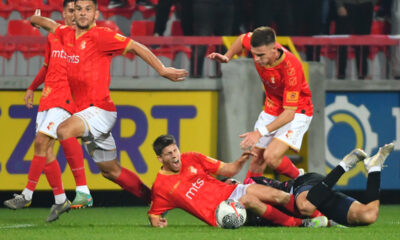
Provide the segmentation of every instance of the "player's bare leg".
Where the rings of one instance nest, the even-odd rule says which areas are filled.
[[[268,144],[268,146],[264,152],[263,156],[265,163],[269,168],[274,170],[279,173],[294,179],[298,177],[300,173],[299,169],[293,164],[289,158],[284,155],[289,150],[289,146],[285,143],[275,138]]]
[[[87,185],[84,164],[83,155],[83,151],[81,145],[78,141],[76,137],[82,137],[85,131],[85,125],[82,119],[76,116],[72,116],[60,124],[57,130],[57,134],[64,151],[67,161],[74,176],[75,181],[76,185],[76,194],[75,198],[72,203],[71,208],[78,208],[91,207],[93,204],[93,200],[90,194],[90,191]]]
[[[115,159],[116,160],[101,162],[97,162],[97,166],[98,166],[103,176],[121,186],[125,190],[142,199],[147,203],[150,203],[151,191],[140,179],[137,174],[125,168],[120,166],[119,162]]]
[[[297,226],[316,227],[326,227],[328,222],[327,217],[320,217],[312,219],[300,219],[286,214],[277,209],[271,205],[265,203],[265,200],[272,200],[281,204],[287,202],[289,198],[289,194],[279,190],[274,191],[270,192],[269,190],[273,189],[264,185],[251,184],[247,189],[246,194],[238,200],[248,209],[252,211],[258,215],[270,221],[275,224],[291,227]],[[271,196],[266,196],[270,193],[271,193]],[[251,189],[250,186],[255,186]]]
[[[255,177],[262,176],[265,168],[266,168],[266,163],[263,158],[264,148],[254,147],[253,147],[251,151],[256,154],[257,157],[252,157],[252,159],[249,166],[248,172],[245,179],[247,179],[251,177]]]

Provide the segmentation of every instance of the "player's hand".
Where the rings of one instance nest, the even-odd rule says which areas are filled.
[[[163,228],[168,226],[168,223],[166,218],[161,217],[160,219],[159,217],[158,227]]]
[[[32,90],[28,89],[25,94],[24,99],[26,107],[29,109],[33,108],[33,100],[34,92]]]
[[[32,16],[41,16],[41,10],[40,9],[36,9],[34,15]],[[39,29],[41,27],[35,24],[31,23],[31,25]]]
[[[220,63],[227,63],[229,62],[229,58],[226,56],[219,53],[214,52],[210,54],[206,57],[212,60],[214,60]]]
[[[240,138],[245,138],[241,141],[240,146],[242,150],[246,150],[253,147],[258,141],[261,137],[262,137],[260,132],[256,130],[256,131],[244,133],[245,134],[240,135]]]
[[[247,151],[243,151],[241,157],[239,157],[245,161],[248,161],[246,160],[250,159],[250,157],[257,158],[257,154],[254,152],[250,150],[245,150]]]
[[[175,82],[179,81],[183,81],[188,74],[188,72],[184,69],[177,69],[170,67],[166,68],[165,68],[163,72],[160,75],[170,80]]]

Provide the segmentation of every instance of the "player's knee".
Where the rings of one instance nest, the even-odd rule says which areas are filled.
[[[45,152],[47,151],[47,147],[49,142],[49,140],[47,136],[43,136],[42,134],[38,134],[35,138],[34,143],[35,150],[41,152]]]
[[[63,140],[69,137],[67,135],[68,133],[68,129],[66,125],[62,123],[58,126],[57,131],[57,138],[58,136],[59,140]]]
[[[264,154],[264,160],[268,168],[274,169],[278,167],[280,162],[279,161],[279,156],[273,153],[266,151]]]
[[[246,209],[251,209],[255,207],[256,197],[250,194],[246,194],[240,198],[239,201],[241,203],[245,206]]]
[[[362,212],[360,222],[367,225],[372,224],[376,222],[378,218],[379,212],[377,209],[369,209],[368,211]]]
[[[295,203],[301,215],[306,216],[311,216],[314,212],[316,208],[310,203],[307,201],[299,201]]]

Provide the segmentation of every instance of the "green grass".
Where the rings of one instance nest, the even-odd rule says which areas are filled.
[[[266,239],[283,240],[294,239],[298,240],[309,239],[323,240],[328,239],[348,239],[355,240],[360,239],[364,240],[369,239],[400,239],[400,205],[387,205],[381,207],[380,215],[378,221],[373,225],[364,227],[344,228],[311,229],[303,228],[265,227],[244,227],[234,230],[229,230],[210,227],[199,220],[180,210],[173,210],[167,215],[169,226],[163,229],[150,228],[146,216],[147,208],[143,207],[121,207],[99,208],[72,210],[68,213],[63,214],[60,219],[52,223],[44,223],[50,209],[38,208],[30,208],[16,211],[0,208],[0,240],[17,239],[41,240],[52,239],[69,239],[84,240],[89,239],[93,240],[104,239],[110,240],[129,239],[191,240],[198,239],[222,240],[245,239],[259,240]]]

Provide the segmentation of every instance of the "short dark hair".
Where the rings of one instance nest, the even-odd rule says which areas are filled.
[[[75,2],[75,0],[64,0],[63,3],[63,8],[66,8],[69,3],[71,2]]]
[[[272,43],[275,43],[276,39],[276,35],[274,30],[272,28],[264,26],[260,27],[259,27],[254,30],[251,37],[251,46],[253,47],[257,47],[265,45],[268,45]]]
[[[97,0],[74,0],[75,3],[79,1],[92,1],[97,8]]]
[[[157,156],[159,156],[161,155],[164,148],[172,144],[176,144],[176,141],[173,135],[167,134],[166,135],[162,135],[157,138],[153,143],[153,149]]]

